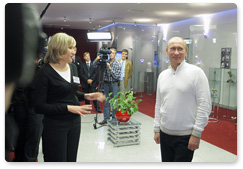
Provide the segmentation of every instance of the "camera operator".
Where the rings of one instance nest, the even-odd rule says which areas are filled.
[[[112,97],[118,93],[119,92],[119,88],[118,86],[119,80],[121,73],[121,66],[119,62],[115,60],[116,52],[117,52],[116,49],[112,48],[110,49],[112,53],[109,54],[110,58],[106,63],[106,67],[104,75],[104,93],[106,97],[109,97],[109,93],[112,92],[113,92]],[[101,125],[107,124],[107,122],[110,118],[110,106],[109,99],[105,101],[104,110],[104,119],[103,121],[98,124],[102,124]],[[115,120],[115,111],[117,110],[113,110],[112,113],[112,120]],[[96,62],[101,59],[101,58],[100,54],[95,60],[94,62]]]

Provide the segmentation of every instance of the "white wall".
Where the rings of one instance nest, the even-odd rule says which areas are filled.
[[[204,32],[203,27],[204,23],[202,18],[194,18],[173,23],[170,24],[168,30],[167,39],[168,39],[174,36],[179,36],[192,39],[192,43],[189,47],[189,63],[196,64],[197,60],[201,60],[203,64],[199,65],[204,71],[208,78],[209,76],[209,68],[220,68],[221,48],[232,48],[231,59],[231,69],[237,69],[237,47],[238,43],[237,24],[237,9],[213,14],[211,17],[211,24],[210,35],[207,39],[203,35]],[[138,91],[143,91],[143,85],[142,74],[137,72],[144,72],[146,68],[146,63],[149,61],[153,63],[154,59],[154,51],[158,51],[158,55],[159,64],[158,68],[153,67],[154,75],[154,84],[156,87],[157,77],[159,73],[167,68],[169,64],[165,62],[168,57],[165,51],[166,47],[166,43],[163,39],[163,29],[153,26],[135,26],[131,24],[117,24],[110,28],[116,37],[113,43],[118,50],[122,50],[124,48],[129,49],[129,58],[133,63],[133,88]],[[197,30],[191,29],[196,25],[203,25]],[[236,96],[223,95],[232,100],[238,100],[229,98]],[[213,43],[213,38],[216,38],[216,43]],[[221,104],[228,104],[222,102],[223,98],[221,98]],[[225,92],[222,84],[222,92],[227,93]],[[139,62],[144,58],[144,63]],[[198,55],[198,59],[194,57]],[[234,91],[233,93],[238,93]]]
[[[202,60],[206,67],[205,69],[208,69],[208,67],[215,67],[219,68],[220,64],[221,48],[226,47],[232,47],[231,64],[231,68],[237,68],[237,9],[231,10],[214,14],[211,19],[211,25],[215,25],[217,26],[216,30],[211,30],[211,36],[207,38],[203,38],[203,31],[195,31],[196,33],[190,30],[190,26],[195,25],[203,25],[203,18],[194,18],[186,20],[173,23],[170,24],[167,39],[168,39],[174,36],[180,36],[184,38],[191,38],[194,43],[189,46],[195,48],[195,42],[196,38],[200,44],[198,44],[197,51],[194,51],[191,57],[195,57],[195,54],[199,54]],[[217,39],[217,43],[215,45],[212,41],[213,37]],[[166,47],[164,46],[161,48],[163,49]]]
[[[221,48],[232,48],[231,59],[231,69],[237,69],[237,49],[238,45],[237,22],[237,9],[217,13],[212,15],[210,24],[211,26],[209,37],[205,38],[203,35],[204,31],[204,23],[202,18],[194,18],[170,24],[168,33],[167,38],[168,39],[174,36],[180,36],[184,38],[191,38],[193,43],[189,46],[189,63],[196,64],[198,60],[202,61],[202,65],[197,65],[203,69],[209,79],[209,68],[220,68],[221,52]],[[229,78],[227,72],[230,70],[222,71],[221,84],[221,89],[220,104],[224,107],[228,107],[233,108],[237,106],[237,84],[235,84],[231,87],[229,87],[229,84],[226,84],[227,79]],[[163,54],[161,54],[162,67],[160,68],[160,72],[167,68],[168,63],[167,65],[163,58]],[[165,53],[166,46],[162,44],[161,53]],[[191,29],[196,25],[203,25],[196,30]],[[216,43],[213,43],[213,38],[216,38]],[[235,72],[234,76],[237,76]],[[198,56],[197,58],[194,56]]]

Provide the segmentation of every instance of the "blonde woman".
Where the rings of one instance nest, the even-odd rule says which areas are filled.
[[[43,132],[43,144],[44,162],[75,162],[76,160],[79,141],[81,124],[80,116],[84,116],[85,113],[90,113],[92,106],[90,105],[86,105],[80,106],[79,101],[83,101],[84,99],[91,100],[98,100],[102,102],[106,97],[101,93],[95,93],[85,94],[78,92],[78,85],[80,82],[78,76],[77,67],[72,63],[72,57],[74,54],[74,49],[76,45],[76,42],[74,38],[64,33],[58,33],[53,36],[48,45],[48,51],[44,59],[44,66],[38,71],[36,79],[36,102],[35,109],[37,113],[44,114],[44,118],[43,123],[44,127]]]

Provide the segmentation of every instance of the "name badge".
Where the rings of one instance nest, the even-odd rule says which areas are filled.
[[[76,83],[80,84],[80,80],[79,77],[73,76],[73,81]]]

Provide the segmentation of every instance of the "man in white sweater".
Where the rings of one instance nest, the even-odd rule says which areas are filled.
[[[209,86],[207,78],[203,71],[199,67],[186,63],[185,60],[188,50],[187,46],[183,38],[179,37],[173,37],[168,41],[168,45],[166,51],[170,59],[170,65],[168,69],[160,73],[158,78],[156,99],[155,110],[154,139],[157,144],[160,144],[161,150],[162,162],[191,162],[193,157],[194,150],[199,148],[201,134],[208,122],[208,119],[211,112],[211,100]]]

